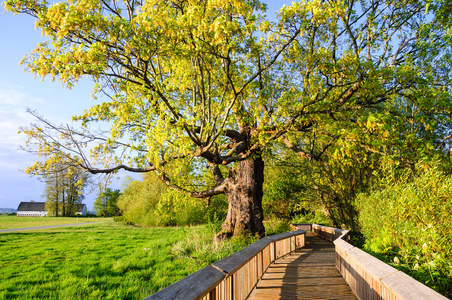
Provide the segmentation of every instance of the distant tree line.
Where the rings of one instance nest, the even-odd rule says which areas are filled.
[[[109,217],[114,216],[118,216],[121,214],[119,209],[117,205],[117,201],[120,195],[121,195],[120,190],[112,190],[111,188],[107,188],[101,192],[97,198],[94,203],[94,210],[98,216]]]
[[[45,188],[43,196],[46,200],[46,208],[49,216],[73,216],[77,211],[77,205],[82,203],[84,197],[83,196],[82,192],[88,178],[88,174],[79,168],[68,168],[49,173],[45,176],[42,177],[45,184]]]

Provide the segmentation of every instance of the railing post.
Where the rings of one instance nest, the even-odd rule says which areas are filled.
[[[216,294],[217,296],[216,292],[216,288],[214,289],[209,293],[210,299],[211,300],[215,300],[217,299]]]
[[[277,258],[277,251],[276,253],[277,249],[276,246],[276,242],[272,242],[273,248],[273,253],[272,262],[271,260],[272,264]]]

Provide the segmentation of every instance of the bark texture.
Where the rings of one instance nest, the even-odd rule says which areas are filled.
[[[238,162],[237,173],[229,175],[230,183],[226,191],[226,195],[229,203],[227,216],[225,221],[222,225],[222,233],[217,237],[220,239],[230,238],[230,237],[244,234],[247,235],[258,235],[260,238],[265,236],[265,229],[263,225],[263,215],[262,202],[264,174],[264,162],[260,156]]]

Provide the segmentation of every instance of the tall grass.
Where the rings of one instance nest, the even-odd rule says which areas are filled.
[[[141,299],[177,281],[201,268],[238,250],[245,245],[245,241],[236,240],[231,242],[213,243],[213,230],[205,226],[187,227],[145,228],[119,223],[108,222],[78,227],[71,227],[19,233],[4,233],[0,235],[0,299]]]
[[[368,194],[363,194],[356,200],[360,210],[359,218],[365,240],[364,248],[368,251],[438,291],[448,297],[452,297],[452,176],[447,176],[434,167],[426,167],[418,176],[405,172],[391,175],[384,180],[380,188]]]

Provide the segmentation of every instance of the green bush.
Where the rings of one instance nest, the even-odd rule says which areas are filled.
[[[276,234],[283,233],[291,231],[290,224],[287,220],[284,220],[273,218],[263,223],[265,227],[267,236]]]
[[[147,227],[164,226],[178,226],[193,225],[221,220],[225,218],[227,210],[227,202],[224,196],[215,196],[211,198],[209,205],[205,199],[196,199],[180,193],[169,188],[164,184],[160,180],[154,173],[144,175],[142,181],[133,181],[129,182],[118,199],[118,205],[123,215],[123,221],[129,222]]]
[[[310,211],[306,211],[306,212],[298,214],[292,218],[291,223],[313,223],[327,225],[331,225],[329,220],[327,216],[325,216],[325,214],[320,211],[316,211],[314,212]]]
[[[154,212],[158,217],[157,225],[162,226],[175,226],[200,224],[205,222],[205,212],[207,205],[205,201],[187,196],[173,190],[168,190],[162,194],[155,208]]]
[[[113,221],[116,222],[124,222],[125,220],[123,216],[113,216]]]
[[[358,195],[357,202],[360,211],[359,220],[365,240],[364,249],[374,254],[448,297],[452,296],[452,176],[447,176],[436,167],[418,167],[420,168],[417,176],[411,171],[390,174],[383,182],[379,189],[367,194]]]

